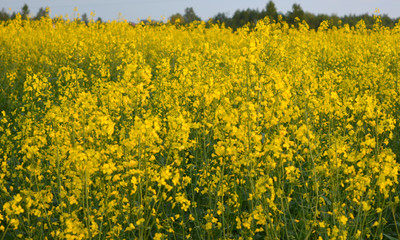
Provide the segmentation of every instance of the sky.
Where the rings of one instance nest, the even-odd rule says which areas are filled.
[[[31,15],[36,15],[39,8],[48,6],[51,11],[51,17],[69,14],[70,19],[79,14],[94,12],[96,20],[100,16],[103,21],[122,19],[135,22],[139,19],[145,19],[150,18],[154,20],[168,19],[172,14],[179,13],[183,14],[186,7],[192,7],[197,15],[203,20],[207,20],[220,12],[232,16],[237,9],[246,9],[248,8],[262,10],[266,5],[269,0],[0,0],[0,9],[3,9],[18,12],[26,2],[29,7]],[[274,0],[278,12],[285,14],[288,10],[289,12],[294,3],[300,4],[303,10],[309,12],[316,14],[322,13],[327,14],[337,14],[339,17],[347,14],[359,14],[368,13],[372,14],[378,8],[381,14],[387,14],[393,18],[400,17],[400,0]],[[77,13],[74,13],[74,8],[78,9]]]

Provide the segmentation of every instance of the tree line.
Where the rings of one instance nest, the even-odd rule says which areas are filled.
[[[355,26],[361,19],[365,22],[367,28],[372,28],[376,20],[376,16],[367,13],[359,15],[354,14],[346,15],[340,17],[334,14],[329,15],[327,14],[314,14],[303,10],[300,4],[293,4],[291,10],[286,13],[278,12],[274,2],[270,0],[262,10],[254,9],[236,10],[232,17],[230,17],[224,13],[219,13],[209,20],[213,23],[219,24],[223,24],[228,27],[235,29],[248,25],[250,27],[254,27],[258,21],[267,17],[272,21],[278,22],[279,21],[284,21],[291,25],[295,25],[299,22],[305,21],[309,25],[310,29],[317,29],[323,21],[328,21],[331,26],[338,26],[346,24],[350,26]],[[186,8],[183,16],[179,13],[173,15],[169,18],[171,22],[175,23],[178,18],[180,23],[188,23],[201,19],[194,12],[193,8]],[[400,18],[392,18],[385,14],[380,14],[381,25],[392,28],[399,22]]]
[[[286,12],[287,13],[278,12],[274,2],[270,0],[262,10],[254,9],[236,10],[234,14],[230,17],[225,13],[219,13],[207,21],[216,24],[222,24],[235,30],[246,25],[250,27],[254,27],[258,20],[268,17],[273,22],[284,21],[291,25],[295,25],[299,22],[305,21],[309,25],[310,29],[317,29],[323,21],[328,21],[331,26],[338,26],[346,24],[350,26],[354,26],[362,19],[365,23],[367,28],[372,28],[376,21],[375,16],[367,13],[359,15],[353,14],[341,16],[324,14],[314,14],[303,10],[300,4],[293,4],[291,10]],[[26,3],[18,13],[15,12],[10,13],[3,8],[0,12],[0,21],[5,21],[16,18],[16,15],[19,13],[22,19],[30,18],[34,20],[39,20],[40,18],[48,16],[48,8],[40,8],[38,12],[32,17],[28,6]],[[193,8],[190,7],[185,9],[183,14],[179,13],[174,14],[169,17],[170,22],[174,23],[187,24],[196,21],[200,21],[201,19],[195,12]],[[392,28],[399,22],[400,18],[392,18],[385,14],[380,14],[381,25]],[[89,20],[87,14],[83,13],[80,17],[80,21],[87,23]],[[100,17],[96,21],[102,21]]]
[[[10,19],[15,19],[18,13],[20,14],[22,19],[26,19],[31,17],[29,8],[27,4],[24,4],[24,5],[19,12],[8,12],[3,8],[0,12],[0,21],[6,21]],[[48,8],[40,8],[36,15],[31,19],[35,20],[39,20],[40,18],[48,16]]]
[[[27,4],[24,4],[20,11],[18,12],[8,12],[3,8],[0,12],[0,21],[4,21],[11,20],[16,18],[17,14],[21,14],[21,19],[25,19],[29,18],[32,20],[39,20],[43,17],[49,17],[49,9],[50,8],[46,7],[45,8],[41,7],[36,14],[37,15],[32,15],[30,14],[30,10]],[[84,13],[79,17],[78,21],[81,21],[87,23],[89,22],[89,18],[87,14],[88,13]],[[102,20],[99,16],[96,21],[98,21],[102,22]]]

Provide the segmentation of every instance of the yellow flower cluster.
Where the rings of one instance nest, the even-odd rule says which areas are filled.
[[[197,22],[187,26],[166,24],[132,26],[124,22],[101,23],[43,19],[39,21],[22,20],[18,17],[0,25],[0,204],[0,239],[152,239],[356,239],[397,237],[399,190],[398,184],[400,147],[399,108],[400,24],[391,30],[380,25],[379,17],[373,29],[366,29],[362,21],[353,28],[346,26],[330,28],[325,21],[317,31],[309,30],[306,22],[293,29],[284,22],[259,21],[255,29],[242,28],[234,32],[224,27]]]

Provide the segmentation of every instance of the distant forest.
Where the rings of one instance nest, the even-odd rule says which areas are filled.
[[[350,26],[355,26],[362,19],[365,23],[367,28],[372,28],[376,20],[376,16],[367,13],[360,15],[351,14],[342,16],[322,14],[315,14],[303,10],[300,4],[293,4],[291,10],[286,13],[278,12],[274,2],[270,0],[261,11],[257,9],[236,10],[232,17],[228,16],[224,13],[219,13],[209,20],[215,23],[223,24],[234,29],[247,25],[250,27],[254,27],[258,20],[268,17],[272,21],[284,21],[291,25],[297,26],[298,22],[306,21],[310,28],[311,29],[317,29],[323,21],[328,21],[331,27],[334,26],[338,26],[347,24]],[[175,14],[170,17],[170,21],[175,22],[178,18],[180,22],[189,23],[196,20],[201,20],[194,12],[193,8],[186,8],[183,15],[179,13]],[[399,22],[400,18],[391,18],[386,14],[379,14],[383,26],[392,28]]]
[[[250,27],[250,28],[255,26],[258,20],[268,17],[272,21],[284,21],[291,25],[295,26],[300,22],[305,21],[309,25],[310,29],[317,29],[323,21],[328,21],[330,26],[339,26],[347,24],[350,26],[355,26],[360,20],[364,21],[367,28],[372,28],[374,23],[376,22],[376,16],[367,13],[359,15],[353,14],[341,16],[338,16],[334,14],[329,15],[325,14],[315,14],[303,10],[300,4],[293,4],[291,11],[284,13],[278,11],[273,1],[269,1],[262,10],[254,9],[236,10],[232,17],[224,13],[219,13],[207,21],[209,22],[224,25],[235,30],[246,25]],[[31,15],[28,5],[26,3],[22,8],[20,12],[8,12],[3,8],[0,12],[0,21],[6,21],[10,19],[14,19],[18,13],[21,15],[22,19],[30,18],[34,20],[38,20],[42,17],[47,17],[48,13],[47,8],[40,8],[36,15]],[[184,14],[176,13],[169,17],[170,22],[174,23],[187,24],[196,21],[203,20],[197,16],[193,8],[186,8]],[[379,14],[383,26],[392,28],[399,22],[400,18],[392,18],[385,14]],[[83,13],[78,20],[88,23],[89,19],[87,14]],[[103,22],[101,18],[97,18],[97,21]]]

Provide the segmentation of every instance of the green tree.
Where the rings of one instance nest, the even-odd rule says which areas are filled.
[[[81,16],[81,21],[85,23],[86,25],[89,21],[88,17],[86,13],[83,13]]]
[[[43,17],[48,17],[48,10],[47,6],[46,8],[42,8],[42,6],[37,13],[34,19],[36,20],[40,20]]]
[[[30,12],[29,8],[27,4],[24,4],[24,5],[21,10],[21,15],[22,19],[27,19],[29,16]]]
[[[183,16],[184,22],[189,23],[195,21],[199,21],[201,20],[200,17],[197,16],[194,11],[192,7],[188,8],[187,9],[186,7],[185,12]]]
[[[382,25],[392,28],[395,26],[396,22],[386,14],[385,14],[381,16],[382,24]]]
[[[329,18],[329,16],[325,14],[323,14],[315,15],[309,12],[306,12],[304,16],[305,16],[305,19],[304,19],[308,24],[311,30],[312,29],[317,29],[324,20],[328,20]]]
[[[289,24],[295,24],[296,21],[294,20],[297,18],[301,21],[305,19],[305,14],[303,10],[299,4],[293,4],[292,7],[292,11],[288,12],[288,18],[287,20]]]
[[[178,13],[171,15],[169,18],[170,22],[173,24],[175,24],[179,22],[179,23],[183,23],[184,22],[184,18],[183,17],[180,13]]]
[[[218,13],[218,14],[214,16],[212,20],[213,20],[214,23],[220,23],[218,24],[226,23],[224,24],[229,25],[230,18],[228,16],[227,17],[225,13]]]
[[[6,12],[4,8],[3,8],[0,13],[0,21],[6,21],[10,19],[10,15]]]
[[[277,9],[273,1],[269,1],[266,6],[265,11],[265,16],[268,16],[270,20],[272,20],[277,21],[278,17],[278,14]]]
[[[261,18],[260,12],[257,10],[252,9],[248,9],[246,10],[237,10],[234,14],[232,18],[232,28],[236,29],[245,25],[248,24],[252,27],[256,25],[257,21]]]

